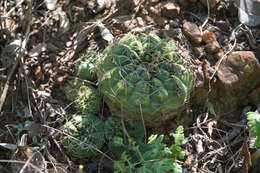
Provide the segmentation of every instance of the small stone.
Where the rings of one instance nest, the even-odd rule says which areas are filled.
[[[210,8],[214,8],[220,1],[221,0],[200,0],[201,3],[206,7],[207,7],[207,1],[209,1],[209,4]]]
[[[166,17],[173,18],[177,17],[180,13],[180,7],[173,2],[169,1],[162,4],[162,15]]]
[[[260,77],[259,79],[260,71],[260,65],[253,52],[249,51],[235,51],[237,52],[232,52],[228,57],[224,59],[220,65],[217,75],[222,84],[229,85],[240,85],[241,83],[246,84],[253,84],[250,82],[252,82],[256,84],[258,80],[260,83]],[[248,86],[252,87],[252,85]],[[234,87],[237,88],[239,87]],[[243,88],[246,89],[248,88]]]
[[[206,52],[210,54],[214,54],[218,52],[220,49],[221,48],[218,42],[216,41],[211,42],[213,43],[208,43],[205,47]]]
[[[37,66],[34,71],[34,74],[35,78],[40,79],[44,78],[43,77],[43,75],[42,71],[41,66]]]
[[[63,75],[65,76],[59,76],[56,81],[58,85],[62,86],[65,82],[67,77],[67,75]]]
[[[41,43],[39,44],[35,47],[29,51],[29,55],[30,57],[34,57],[38,56],[43,52],[47,50],[47,44],[45,43]]]
[[[158,25],[162,27],[164,27],[168,22],[168,20],[166,18],[162,17],[157,17],[155,20],[155,21],[157,24]]]
[[[66,41],[66,47],[70,47],[71,46],[73,42],[72,41],[68,41],[67,43]]]
[[[212,32],[208,31],[204,31],[202,37],[203,42],[207,44],[210,43],[214,42],[215,40],[216,42],[216,35]]]
[[[45,70],[51,68],[52,67],[52,63],[45,63],[47,64],[43,64],[45,65],[43,66]]]
[[[204,48],[202,47],[195,47],[194,50],[195,54],[199,56],[204,54]]]
[[[150,13],[156,16],[161,16],[161,6],[160,8],[157,4],[158,7],[154,6],[156,7],[150,6],[148,10],[149,12]]]
[[[224,55],[224,51],[220,49],[218,52],[213,55],[216,60],[217,60],[221,59]]]
[[[181,26],[180,23],[174,20],[170,20],[169,23],[171,27],[176,28],[180,27]]]
[[[154,24],[154,19],[148,15],[145,15],[144,18],[146,24]]]
[[[194,23],[189,22],[185,21],[183,25],[183,30],[185,35],[189,37],[190,39],[196,43],[201,43],[202,41],[202,37],[198,26]]]
[[[137,16],[136,21],[137,26],[142,27],[144,27],[146,25],[145,22],[142,17],[138,17]]]
[[[96,6],[95,2],[93,1],[87,1],[87,7],[90,9],[94,9]]]

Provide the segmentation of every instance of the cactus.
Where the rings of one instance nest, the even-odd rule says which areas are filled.
[[[125,144],[123,128],[121,122],[119,118],[112,116],[110,116],[105,122],[104,128],[105,132],[105,137],[108,143],[108,147],[110,151],[116,155],[121,155],[122,152],[126,149]]]
[[[188,67],[184,58],[175,53],[175,49],[176,47],[174,41],[170,41],[159,38],[156,34],[141,34],[136,36],[131,34],[129,34],[122,38],[119,42],[106,48],[103,58],[100,60],[97,73],[98,77],[99,89],[102,94],[112,113],[123,118],[133,120],[139,120],[143,119],[148,124],[158,125],[162,122],[177,115],[183,109],[186,102],[192,89],[194,81],[194,75]]]
[[[141,143],[143,142],[144,134],[144,129],[142,123],[138,122],[134,122],[130,124],[125,124],[126,126],[126,130],[130,138],[129,140],[125,134],[124,136],[124,131],[120,119],[114,116],[110,116],[105,122],[104,131],[105,129],[105,137],[108,142],[108,147],[110,151],[116,155],[120,155],[126,150],[127,150],[129,143],[130,145],[129,141],[136,141],[137,143]]]
[[[104,124],[100,118],[94,115],[89,114],[87,115],[74,115],[72,119],[66,123],[65,122],[64,128],[69,134],[67,137],[66,135],[62,141],[63,146],[67,149],[67,150],[70,155],[79,158],[86,158],[93,157],[98,155],[98,150],[100,150],[104,144],[105,141],[104,136]]]
[[[110,116],[105,122],[104,128],[105,130],[105,136],[108,141],[111,141],[115,136],[122,137],[123,137],[124,133],[123,134],[123,129],[120,119],[116,117],[112,116]]]
[[[82,114],[91,113],[93,113],[94,114],[99,112],[101,105],[101,99],[97,90],[96,89],[77,79],[71,81],[66,85],[65,90],[66,98],[70,101],[75,101],[76,105],[76,106]]]
[[[88,80],[93,81],[97,80],[96,67],[96,65],[98,57],[96,53],[93,52],[82,56],[82,61],[78,62],[76,66],[76,76],[78,76],[80,78]]]

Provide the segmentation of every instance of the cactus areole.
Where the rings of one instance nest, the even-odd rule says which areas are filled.
[[[147,125],[152,124],[158,124],[177,115],[184,107],[184,105],[188,98],[194,82],[194,76],[189,67],[185,65],[186,63],[184,58],[176,54],[175,50],[176,46],[174,41],[164,40],[154,34],[144,34],[136,35],[128,34],[122,38],[115,44],[106,48],[104,52],[104,56],[99,64],[98,75],[99,90],[104,96],[106,102],[110,108],[112,113],[129,120],[144,120]]]

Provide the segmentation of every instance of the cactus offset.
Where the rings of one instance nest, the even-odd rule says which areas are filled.
[[[101,105],[101,99],[97,90],[96,89],[77,79],[71,81],[66,85],[65,90],[65,92],[66,96],[69,101],[75,101],[76,105],[76,106],[82,114],[88,113],[92,113],[94,114],[99,112]]]
[[[72,119],[65,124],[64,127],[68,134],[72,136],[73,137],[67,136],[66,135],[62,141],[63,146],[65,147],[70,155],[79,158],[84,158],[93,157],[98,155],[98,151],[96,150],[100,150],[104,144],[105,141],[104,136],[104,125],[102,121],[99,117],[89,114],[87,115],[74,115]]]
[[[93,81],[97,80],[97,77],[96,70],[97,72],[96,65],[98,57],[96,53],[92,52],[90,53],[82,56],[82,60],[81,61],[77,63],[76,68],[76,76],[78,76],[80,78],[88,80]]]
[[[107,48],[104,53],[104,57],[99,61],[98,76],[99,90],[103,95],[113,114],[120,116],[126,119],[135,120],[141,120],[142,116],[147,124],[159,125],[159,123],[175,116],[184,108],[184,105],[188,98],[193,86],[194,80],[194,76],[189,67],[185,65],[185,59],[175,53],[175,42],[162,39],[154,34],[141,34],[137,36],[129,34],[122,38],[119,42]]]

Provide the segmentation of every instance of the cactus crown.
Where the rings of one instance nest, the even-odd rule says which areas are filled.
[[[105,96],[105,100],[108,104],[112,112],[116,115],[121,116],[127,119],[140,120],[142,115],[146,122],[151,123],[167,119],[177,114],[183,106],[188,97],[193,85],[194,76],[190,69],[185,64],[185,59],[174,52],[176,47],[174,41],[170,41],[162,39],[154,34],[141,34],[136,36],[131,34],[128,34],[121,39],[117,44],[110,46],[105,50],[103,59],[100,62],[98,70],[98,79],[100,92]]]

